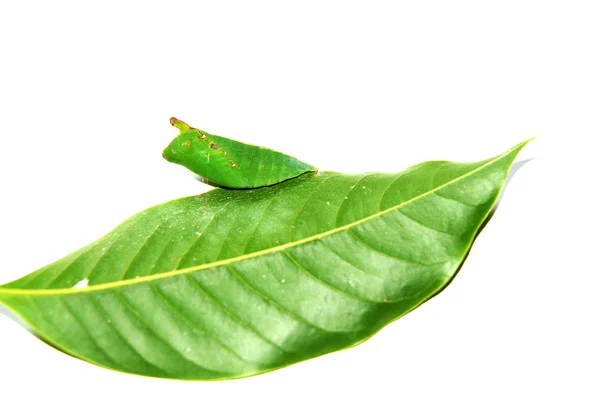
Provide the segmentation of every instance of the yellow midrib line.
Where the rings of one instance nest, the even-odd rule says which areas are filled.
[[[503,158],[515,150],[523,147],[534,138],[528,140],[517,145],[507,151],[465,174],[443,184],[420,195],[389,208],[346,225],[305,238],[285,244],[248,254],[224,260],[213,262],[206,264],[158,274],[126,280],[95,285],[83,288],[37,289],[26,289],[0,288],[0,295],[37,295],[41,296],[48,295],[75,294],[99,291],[107,289],[123,287],[140,283],[172,277],[206,269],[222,266],[274,253],[341,232],[369,221],[405,206],[470,176]]]

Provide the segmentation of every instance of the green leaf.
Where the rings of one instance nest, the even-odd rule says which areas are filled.
[[[316,171],[316,168],[285,154],[266,148],[243,143],[208,133],[193,127],[175,118],[171,118],[171,124],[180,130],[179,134],[168,146],[163,152],[163,157],[167,160],[184,166],[202,177],[212,185],[229,188],[254,188],[271,185],[296,177],[307,172]]]
[[[250,376],[358,344],[442,290],[456,274],[501,191],[514,158],[525,142],[497,157],[476,163],[426,162],[396,174],[375,173],[351,175],[328,172],[306,174],[281,184],[248,191],[217,189],[201,195],[172,201],[139,213],[96,242],[44,268],[0,288],[0,301],[24,319],[43,339],[74,356],[111,369],[143,375],[190,380],[212,380]]]

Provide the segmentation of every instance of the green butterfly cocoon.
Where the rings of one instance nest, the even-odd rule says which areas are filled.
[[[267,148],[247,144],[211,134],[190,126],[182,121],[172,117],[170,121],[172,125],[180,130],[179,134],[167,147],[162,154],[166,160],[183,166],[205,179],[210,185],[236,189],[255,188],[272,185],[293,178],[310,171],[318,171],[315,167],[285,154]]]

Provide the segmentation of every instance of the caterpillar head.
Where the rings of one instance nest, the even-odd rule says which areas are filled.
[[[170,123],[181,131],[176,138],[164,149],[162,155],[167,161],[180,164],[184,164],[186,159],[189,157],[192,149],[192,145],[199,135],[205,135],[198,130],[189,126],[188,124],[174,117],[171,116]]]

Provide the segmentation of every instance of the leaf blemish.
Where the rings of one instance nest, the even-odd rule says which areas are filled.
[[[88,286],[89,280],[86,278],[84,278],[84,279],[78,282],[73,288],[86,288]]]

